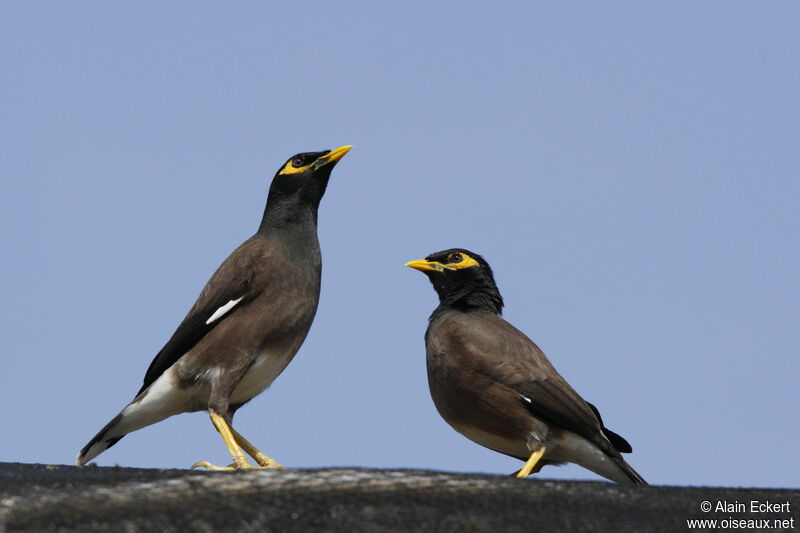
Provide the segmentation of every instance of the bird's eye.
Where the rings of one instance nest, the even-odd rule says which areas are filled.
[[[448,262],[451,263],[460,263],[463,259],[461,254],[459,253],[452,253],[448,258]]]
[[[297,157],[293,159],[292,162],[293,167],[298,168],[302,167],[303,165],[303,159],[299,157]]]

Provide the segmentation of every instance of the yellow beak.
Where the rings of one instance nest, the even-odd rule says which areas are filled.
[[[334,150],[328,154],[322,157],[317,161],[316,168],[332,163],[336,163],[337,162],[352,149],[352,145],[346,145],[341,147]]]
[[[405,266],[421,271],[434,271],[441,272],[446,268],[441,263],[424,260],[415,260],[409,262],[405,264]]]

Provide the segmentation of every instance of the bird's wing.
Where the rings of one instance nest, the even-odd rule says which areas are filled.
[[[158,377],[190,350],[211,331],[240,308],[244,307],[259,294],[252,288],[252,278],[255,271],[253,263],[260,256],[254,248],[258,245],[252,239],[245,242],[228,257],[211,277],[201,292],[197,300],[172,336],[151,362],[137,396],[150,386]]]
[[[485,361],[484,368],[492,374],[492,378],[502,383],[520,395],[520,401],[533,415],[555,425],[576,433],[607,452],[618,447],[605,437],[599,415],[566,381],[555,369],[541,350],[530,338],[500,317],[492,315],[482,315],[472,318],[470,328],[470,341],[466,344],[472,355]]]

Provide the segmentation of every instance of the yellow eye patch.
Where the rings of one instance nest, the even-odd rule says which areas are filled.
[[[455,263],[451,262],[443,265],[445,268],[457,270],[468,268],[475,266],[479,266],[479,263],[468,255],[464,253],[453,253],[448,256],[448,261],[452,261],[459,258],[453,256],[461,256],[461,260]]]
[[[297,168],[293,166],[293,160],[289,160],[279,173],[281,175],[286,175],[299,173],[303,172],[313,165],[317,161],[313,161],[306,165]]]

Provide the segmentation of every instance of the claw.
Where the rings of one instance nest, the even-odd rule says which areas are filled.
[[[215,465],[207,461],[199,461],[192,465],[190,469],[204,468],[208,471],[226,471],[235,470],[235,467],[233,465],[225,466],[221,466]]]

